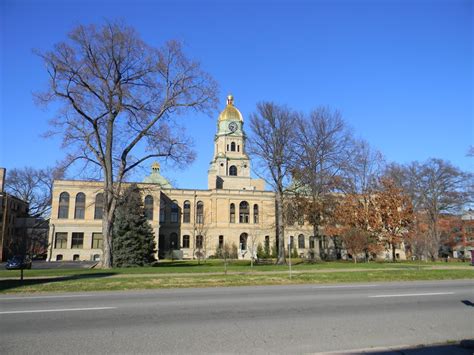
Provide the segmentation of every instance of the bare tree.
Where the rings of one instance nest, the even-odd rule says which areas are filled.
[[[326,247],[325,236],[320,236],[319,229],[324,223],[330,219],[336,202],[335,193],[344,190],[345,177],[351,160],[353,141],[352,135],[338,111],[333,111],[327,108],[317,108],[307,118],[298,120],[296,146],[295,152],[297,161],[296,167],[293,171],[295,179],[299,185],[295,191],[305,212],[307,220],[313,227],[313,236],[321,238],[324,250],[319,252],[324,259]]]
[[[29,208],[28,212],[29,216],[34,217],[49,218],[51,207],[53,184],[54,180],[63,178],[64,174],[64,169],[47,167],[43,169],[37,169],[30,167],[25,167],[20,169],[13,169],[7,174],[5,184],[6,191],[29,204]]]
[[[277,264],[285,264],[285,256],[284,211],[283,209],[286,189],[290,182],[291,178],[291,169],[294,156],[292,147],[295,140],[295,127],[298,116],[298,114],[286,107],[270,102],[262,102],[257,105],[257,112],[251,115],[250,122],[251,134],[249,140],[249,152],[253,157],[257,158],[257,173],[265,179],[272,187],[276,194],[276,228],[278,252]]]
[[[465,205],[473,201],[473,174],[465,172],[454,166],[449,162],[439,159],[431,159],[423,163],[413,162],[404,166],[391,165],[387,171],[387,175],[394,179],[396,183],[404,189],[412,199],[414,210],[426,218],[428,239],[427,251],[432,260],[437,258],[440,245],[439,218],[441,213],[459,213]]]
[[[144,43],[133,29],[120,23],[108,23],[103,26],[78,26],[68,35],[68,41],[57,44],[52,51],[39,53],[45,64],[50,78],[48,90],[37,97],[44,103],[59,101],[61,109],[58,116],[52,123],[63,136],[63,147],[71,149],[68,157],[71,162],[81,160],[98,167],[103,179],[104,197],[104,208],[102,228],[104,237],[104,251],[102,265],[106,269],[112,266],[111,250],[113,217],[124,179],[133,169],[151,158],[164,157],[178,163],[188,163],[194,159],[189,142],[181,130],[177,130],[173,118],[190,110],[208,112],[216,106],[217,85],[209,75],[202,71],[198,63],[188,60],[182,51],[180,43],[175,41],[167,42],[161,49],[153,48]]]

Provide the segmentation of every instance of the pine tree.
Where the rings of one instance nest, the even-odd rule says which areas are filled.
[[[136,184],[132,184],[124,193],[120,200],[116,210],[113,234],[113,265],[116,267],[129,267],[150,265],[155,259],[156,244],[154,240],[153,231],[145,216],[141,192]]]

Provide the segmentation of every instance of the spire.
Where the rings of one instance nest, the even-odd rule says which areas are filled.
[[[233,106],[234,98],[232,94],[229,94],[227,97],[227,105]]]

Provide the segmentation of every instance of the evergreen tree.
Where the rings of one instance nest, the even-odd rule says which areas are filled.
[[[156,245],[152,228],[145,216],[141,192],[136,184],[132,184],[124,193],[119,202],[115,215],[115,219],[113,233],[113,265],[116,267],[126,267],[150,265],[155,259]]]

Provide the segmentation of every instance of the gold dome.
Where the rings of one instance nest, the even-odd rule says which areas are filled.
[[[232,95],[228,95],[227,100],[227,105],[225,109],[220,113],[219,118],[219,122],[228,120],[231,121],[243,121],[243,119],[242,115],[238,109],[234,106],[233,102],[234,100]]]

